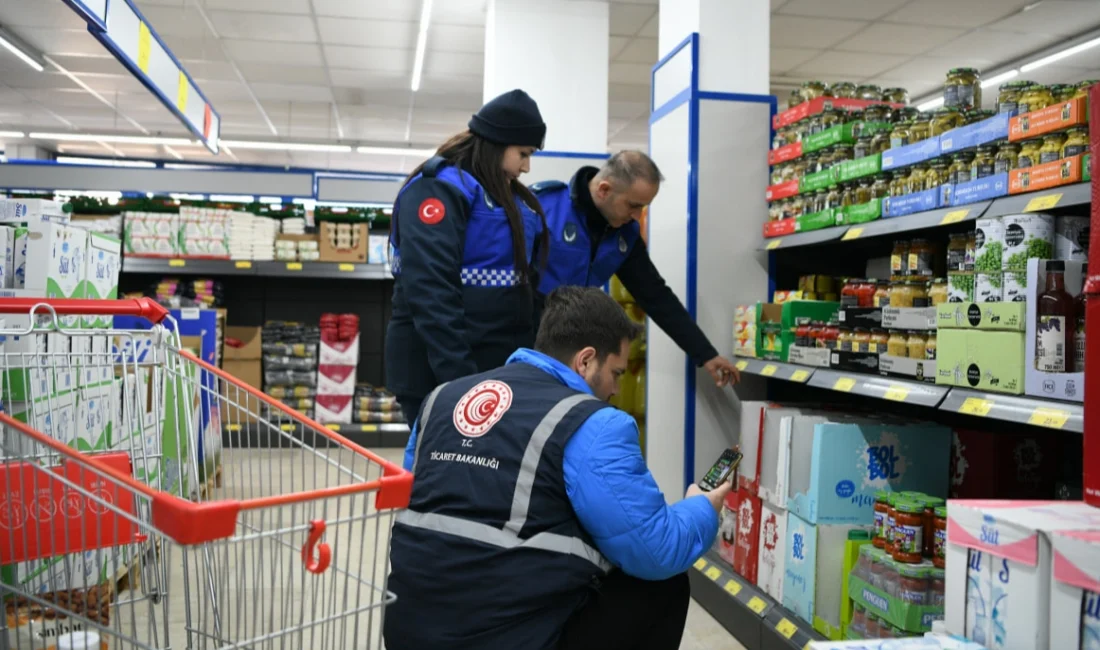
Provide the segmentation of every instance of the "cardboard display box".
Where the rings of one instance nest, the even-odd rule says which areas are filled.
[[[94,232],[88,232],[88,242],[85,268],[84,272],[82,296],[94,300],[114,300],[118,299],[119,274],[122,262],[121,251],[121,242],[116,238]],[[86,328],[110,328],[113,321],[112,316],[83,316],[81,325]]]
[[[1024,372],[1025,348],[1024,333],[993,331],[949,329],[938,332],[937,348],[936,384],[945,385],[1018,395],[1024,392]]]
[[[951,329],[974,329],[1012,331],[1025,331],[1025,305],[1018,302],[1003,303],[943,303],[936,308],[936,322],[938,330]]]
[[[842,584],[846,579],[844,572],[845,549],[850,531],[855,530],[856,526],[842,525],[815,525],[800,518],[792,512],[788,512],[784,577],[782,604],[804,620],[813,622],[816,616],[831,626],[840,627]]]
[[[332,222],[321,222],[320,241],[320,262],[357,263],[366,263],[368,259],[369,245],[369,224],[365,223],[349,224],[339,224]],[[343,226],[350,226],[350,234],[348,238],[348,246],[343,246],[337,234],[338,228]]]
[[[1074,372],[1044,372],[1036,367],[1038,317],[1037,310],[1038,297],[1046,288],[1046,274],[1044,260],[1030,259],[1028,263],[1027,272],[1026,332],[1025,343],[1024,393],[1038,397],[1080,402],[1084,401],[1084,382],[1085,374],[1083,368],[1074,368]],[[1073,296],[1079,295],[1083,287],[1083,262],[1065,261],[1064,283],[1066,292]],[[1065,354],[1072,360],[1074,353],[1075,341],[1063,331]]]
[[[762,500],[762,506],[759,530],[757,583],[769,596],[782,603],[785,574],[787,517],[786,511]]]
[[[1053,577],[1051,587],[1050,612],[1050,648],[1094,648],[1100,641],[1100,531],[1086,532],[1057,532],[1051,535],[1053,555]]]
[[[1009,194],[1016,194],[1030,192],[1080,182],[1082,173],[1081,155],[1041,164],[1026,168],[1016,169],[1009,171]]]
[[[1011,118],[1007,135],[1010,141],[1018,141],[1035,137],[1087,123],[1088,118],[1087,111],[1088,105],[1087,98],[1080,97],[1046,107],[1037,111],[1030,112]]]

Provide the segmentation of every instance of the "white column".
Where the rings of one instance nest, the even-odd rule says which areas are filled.
[[[537,102],[548,128],[545,149],[552,152],[601,153],[607,150],[608,101],[609,7],[607,2],[584,0],[490,0],[486,26],[484,94],[485,101],[514,88],[524,89]]]
[[[729,357],[732,351],[732,324],[735,305],[767,299],[767,257],[756,251],[767,212],[764,195],[768,174],[766,161],[772,100],[769,95],[769,4],[760,0],[660,0],[659,51],[662,60],[694,32],[698,34],[698,61],[693,63],[691,44],[673,56],[655,72],[650,138],[651,154],[667,177],[649,215],[649,245],[653,261],[720,353]],[[681,499],[685,482],[697,480],[722,451],[739,440],[739,398],[729,389],[716,389],[707,372],[690,367],[682,351],[652,323],[648,329],[647,388],[647,458],[652,471],[670,502]],[[752,385],[739,388],[739,395],[749,395]]]

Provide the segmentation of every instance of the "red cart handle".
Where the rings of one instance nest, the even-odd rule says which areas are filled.
[[[0,298],[0,313],[6,314],[29,313],[35,306],[45,304],[50,306],[59,315],[140,316],[154,324],[159,324],[170,314],[169,310],[148,297],[120,300],[100,300],[29,298],[18,298]]]
[[[315,574],[321,574],[329,567],[331,559],[331,547],[326,543],[318,543],[326,528],[325,520],[315,520],[310,523],[310,529],[307,540],[302,549],[302,558],[307,570]],[[314,547],[317,551],[317,558],[313,558]]]

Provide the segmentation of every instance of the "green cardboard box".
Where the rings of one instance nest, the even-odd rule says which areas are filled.
[[[852,600],[863,607],[869,612],[897,627],[915,634],[931,630],[932,621],[943,619],[945,609],[941,606],[922,605],[908,603],[895,596],[891,596],[881,589],[873,586],[855,575],[850,575],[848,581],[848,592]]]
[[[818,321],[827,322],[836,316],[840,306],[840,302],[800,300],[794,300],[783,303],[780,320],[783,330],[792,332],[797,327],[798,319],[803,318],[808,318],[812,321]]]
[[[842,162],[839,166],[837,174],[839,182],[844,182],[875,174],[880,172],[882,167],[881,160],[881,153],[875,153],[875,154],[854,160]]]
[[[1082,160],[1082,181],[1091,181],[1091,153],[1087,153]]]
[[[800,181],[799,186],[799,193],[805,193],[827,188],[837,184],[835,168],[825,170],[805,175]]]
[[[830,208],[823,211],[803,215],[797,218],[795,228],[796,232],[802,232],[816,230],[836,225],[835,209]]]
[[[841,143],[855,143],[857,139],[854,133],[854,128],[857,124],[861,124],[860,135],[870,135],[879,131],[892,129],[893,125],[887,122],[852,122],[827,129],[818,133],[805,136],[802,140],[802,155]]]
[[[880,218],[882,212],[881,207],[882,203],[882,199],[872,199],[870,203],[848,206],[837,210],[837,225],[849,225],[869,222]]]
[[[1022,394],[1024,387],[1025,355],[1025,332],[1012,332],[954,329],[943,329],[937,333],[937,384],[1011,394]]]
[[[1022,332],[1026,330],[1025,319],[1026,304],[1021,302],[997,303],[948,303],[937,305],[936,323],[939,330],[952,329],[973,329]]]

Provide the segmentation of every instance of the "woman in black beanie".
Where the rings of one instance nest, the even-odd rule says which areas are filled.
[[[535,326],[532,300],[540,261],[545,260],[548,243],[544,214],[534,194],[517,179],[529,170],[531,155],[543,146],[546,128],[536,103],[523,90],[513,90],[490,101],[471,117],[468,130],[453,137],[439,147],[436,155],[412,171],[395,201],[390,241],[395,282],[391,317],[385,338],[386,385],[396,396],[411,427],[423,401],[438,384],[500,366],[516,348],[533,346]]]

